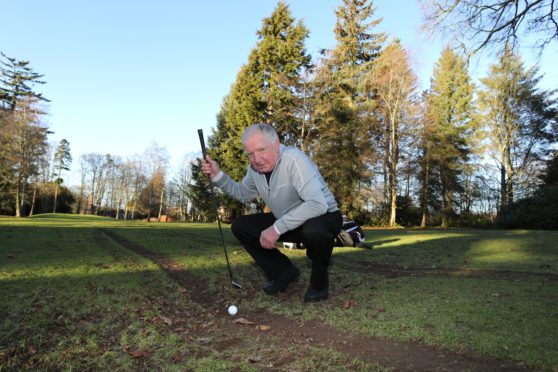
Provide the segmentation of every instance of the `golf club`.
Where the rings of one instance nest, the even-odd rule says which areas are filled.
[[[242,287],[239,284],[235,282],[233,276],[224,239],[219,215],[217,199],[213,189],[213,183],[209,179],[211,197],[215,208],[220,236],[227,264],[228,271],[230,278],[232,286],[239,289]],[[202,129],[198,129],[198,133],[201,147],[202,151],[203,159],[206,160],[206,155],[207,155],[204,138],[203,131]]]

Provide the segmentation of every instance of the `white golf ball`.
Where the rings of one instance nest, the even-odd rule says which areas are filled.
[[[238,312],[238,308],[234,305],[232,305],[228,307],[228,312],[230,315],[234,315]]]

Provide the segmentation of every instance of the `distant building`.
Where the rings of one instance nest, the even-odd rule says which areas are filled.
[[[176,222],[176,218],[171,216],[165,215],[161,215],[159,222]],[[157,222],[158,218],[156,217],[151,217],[148,219],[145,220],[148,222]]]

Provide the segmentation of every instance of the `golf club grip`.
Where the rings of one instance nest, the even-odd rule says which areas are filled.
[[[198,131],[199,139],[202,151],[203,159],[206,160],[206,155],[207,155],[205,143],[204,138],[203,131],[202,129],[198,129]]]

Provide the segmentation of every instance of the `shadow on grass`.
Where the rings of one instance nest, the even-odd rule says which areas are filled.
[[[483,230],[421,230],[417,229],[401,230],[376,230],[366,230],[367,243],[374,246],[373,252],[365,252],[357,250],[351,250],[335,249],[339,255],[348,256],[348,260],[355,262],[370,262],[396,268],[410,267],[431,269],[436,268],[459,270],[489,270],[527,272],[558,274],[558,251],[556,251],[556,242],[558,238],[558,232],[527,231],[523,230],[513,231]]]
[[[118,245],[99,241],[105,239],[100,229],[112,230],[132,241],[138,242],[153,252],[163,254],[175,259],[187,260],[193,258],[202,260],[207,257],[205,268],[213,266],[216,272],[226,272],[225,262],[217,224],[155,223],[132,223],[124,221],[107,220],[99,217],[87,218],[80,224],[75,224],[78,218],[51,214],[50,218],[36,218],[42,222],[37,224],[34,219],[23,225],[0,225],[0,270],[30,270],[47,266],[71,268],[81,266],[86,262],[101,263],[109,256],[127,255]],[[373,246],[373,251],[355,248],[335,248],[333,262],[344,259],[349,263],[372,263],[376,265],[390,266],[396,269],[408,267],[429,269],[440,268],[457,270],[472,269],[558,273],[558,256],[555,247],[558,234],[519,231],[449,230],[366,230],[366,243]],[[252,261],[235,239],[227,225],[223,225],[226,246],[232,263],[237,266],[251,266]],[[303,263],[304,252],[283,250],[298,262]],[[48,221],[61,219],[69,220],[68,226],[52,226]],[[88,224],[92,219],[96,223]]]
[[[545,240],[536,234],[516,234],[468,231],[367,231],[368,242],[375,245],[373,250],[350,248],[335,248],[333,262],[333,300],[315,307],[304,307],[300,303],[300,293],[289,292],[270,299],[258,293],[262,277],[250,258],[237,243],[226,225],[224,231],[234,273],[245,289],[237,293],[230,288],[217,225],[197,224],[149,224],[117,223],[112,221],[83,227],[53,227],[48,225],[0,226],[0,291],[7,301],[0,306],[0,316],[9,320],[12,327],[19,318],[31,327],[5,328],[10,336],[1,340],[3,347],[20,332],[30,337],[34,327],[58,334],[59,327],[78,327],[81,320],[94,326],[106,318],[118,323],[118,317],[125,317],[131,309],[141,309],[138,316],[133,315],[131,319],[141,321],[161,312],[169,319],[175,319],[163,311],[173,311],[179,294],[193,296],[190,302],[179,310],[200,317],[209,314],[198,308],[224,309],[227,300],[245,301],[248,307],[293,308],[297,319],[302,314],[310,314],[322,322],[325,311],[336,315],[351,330],[360,333],[372,316],[373,328],[385,326],[399,309],[410,306],[416,311],[416,305],[404,302],[413,295],[432,299],[431,314],[443,314],[450,303],[462,301],[473,303],[472,312],[484,310],[484,304],[475,304],[479,292],[491,300],[491,293],[484,294],[482,286],[474,291],[465,289],[467,283],[453,282],[445,287],[444,277],[434,283],[384,280],[373,272],[354,272],[358,263],[380,264],[397,268],[410,266],[428,269],[434,266],[459,269],[474,263],[475,254],[485,252],[479,244],[486,240],[509,244],[509,252],[533,250],[533,254],[546,254],[546,249],[536,248]],[[303,278],[308,279],[310,269],[304,268],[307,261],[304,250],[284,250],[303,270]],[[128,247],[106,236],[101,229],[112,231],[145,250],[134,253]],[[357,296],[357,303],[362,307],[350,312],[337,305],[347,296]],[[394,296],[402,304],[388,302],[383,311],[374,301],[382,295]],[[551,307],[557,300],[547,296],[541,299],[541,308]],[[506,269],[529,268],[523,263],[513,261]],[[523,309],[532,298],[519,299],[513,304]],[[413,323],[402,321],[397,327],[409,327]],[[123,318],[119,330],[131,324]],[[398,335],[413,334],[401,328]],[[396,294],[408,290],[408,298]],[[161,270],[162,266],[172,280],[168,280]],[[445,291],[441,301],[437,301],[436,296]],[[382,319],[386,307],[388,318]],[[96,314],[103,314],[100,319],[92,316]],[[454,321],[450,312],[448,323]],[[548,288],[542,294],[552,293]],[[513,314],[518,311],[505,310]]]

